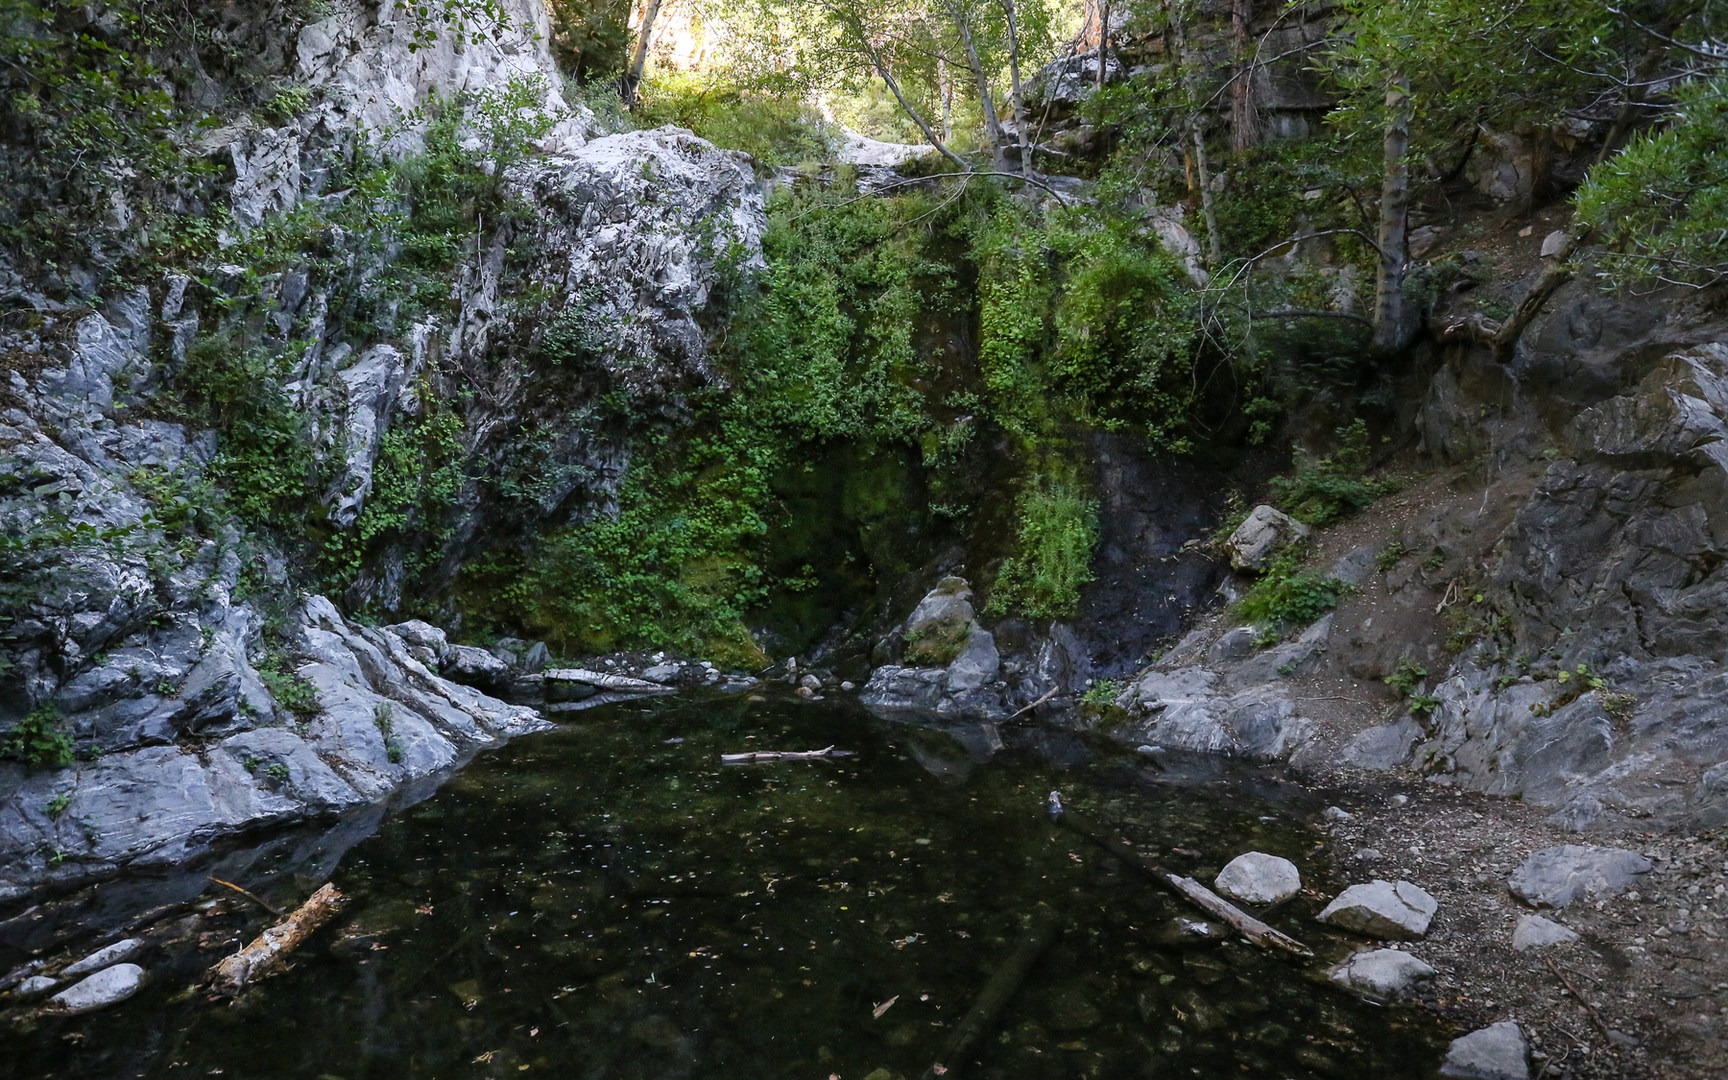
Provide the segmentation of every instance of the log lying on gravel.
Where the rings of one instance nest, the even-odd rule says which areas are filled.
[[[851,752],[837,749],[832,744],[824,749],[809,751],[770,751],[721,754],[722,764],[740,764],[773,762],[791,760],[811,760],[851,756]]]
[[[1130,848],[1079,813],[1063,806],[1058,792],[1052,792],[1049,798],[1049,813],[1060,825],[1085,837],[1125,862],[1138,868],[1185,900],[1229,925],[1249,941],[1264,948],[1278,949],[1305,958],[1312,958],[1312,951],[1299,942],[1236,907],[1192,878],[1176,874]]]
[[[224,959],[212,967],[210,988],[215,994],[234,997],[257,980],[281,968],[288,954],[338,911],[345,898],[331,883],[326,883],[281,923],[268,928],[237,953]]]

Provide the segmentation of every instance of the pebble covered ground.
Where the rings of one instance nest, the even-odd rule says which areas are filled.
[[[1679,833],[1570,834],[1543,823],[1543,808],[1382,774],[1329,774],[1315,783],[1339,811],[1320,815],[1338,869],[1348,880],[1403,879],[1415,882],[1440,902],[1427,938],[1401,946],[1439,970],[1422,1003],[1465,1031],[1513,1019],[1532,1043],[1533,1076],[1578,1080],[1637,1077],[1655,1080],[1692,1080],[1728,1076],[1728,829]],[[1538,912],[1511,894],[1507,881],[1527,857],[1538,850],[1564,844],[1594,844],[1636,850],[1655,865],[1631,889],[1617,896],[1578,900],[1561,910],[1538,913],[1580,934],[1577,942],[1519,952],[1512,949],[1512,933],[1521,916]]]

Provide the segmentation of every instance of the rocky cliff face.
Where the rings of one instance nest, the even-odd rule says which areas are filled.
[[[1554,824],[1582,829],[1617,818],[1718,825],[1728,820],[1728,716],[1723,713],[1722,535],[1728,512],[1722,449],[1728,367],[1721,326],[1695,307],[1634,308],[1580,288],[1565,293],[1509,366],[1460,348],[1441,354],[1420,414],[1431,479],[1319,542],[1321,572],[1358,590],[1308,629],[1270,647],[1228,613],[1206,621],[1133,681],[1117,700],[1131,718],[1123,736],[1140,742],[1325,767],[1408,768],[1443,782],[1550,806]]]
[[[564,523],[608,506],[631,449],[627,425],[592,423],[595,386],[628,396],[637,414],[677,415],[682,394],[712,378],[700,318],[719,275],[749,270],[762,228],[762,198],[746,162],[675,129],[599,137],[585,111],[567,106],[543,46],[545,14],[536,0],[508,0],[506,28],[470,35],[459,25],[420,24],[395,4],[334,4],[259,62],[300,89],[292,118],[245,116],[205,136],[200,153],[227,166],[208,203],[230,208],[214,250],[129,284],[111,275],[90,305],[37,290],[23,263],[6,271],[13,314],[0,333],[0,508],[8,570],[0,590],[0,737],[11,760],[0,763],[0,891],[140,860],[173,860],[213,835],[342,808],[448,766],[476,748],[539,725],[537,715],[444,680],[393,631],[355,625],[329,599],[300,592],[312,579],[297,533],[360,538],[345,598],[390,611],[441,561],[453,566],[488,517],[501,513],[500,476],[526,474],[537,483],[508,501],[510,520],[522,531]],[[490,162],[508,219],[431,237],[453,253],[434,270],[419,308],[390,284],[414,256],[388,194],[345,187],[358,146],[370,142],[383,166],[424,153],[433,116],[452,107],[466,109],[454,138],[476,160]],[[261,466],[297,447],[268,442],[270,426],[297,419],[320,484],[286,517],[286,547],[259,541],[211,484],[234,457],[201,423],[214,416],[243,438],[263,432]],[[450,480],[438,521],[411,534],[400,525],[417,510],[388,486],[440,453]],[[580,338],[581,368],[533,360],[550,327]],[[262,412],[241,386],[188,382],[201,369],[275,386]],[[218,407],[202,418],[184,410],[201,392]],[[239,368],[234,358],[269,353],[275,366]],[[220,100],[226,89],[207,75],[203,95]],[[286,16],[261,4],[259,20]]]
[[[713,301],[760,263],[764,198],[747,162],[676,129],[606,135],[564,99],[540,43],[544,14],[535,0],[510,0],[507,27],[421,26],[389,2],[330,5],[242,68],[293,83],[293,108],[232,112],[197,145],[222,171],[190,205],[213,209],[143,273],[0,267],[0,523],[0,750],[0,894],[129,862],[176,859],[211,836],[364,803],[540,720],[439,675],[490,668],[485,653],[430,652],[417,626],[362,626],[355,611],[453,613],[457,574],[484,556],[617,511],[622,480],[640,446],[688,424],[692,395],[721,381],[708,349]],[[1722,618],[1728,365],[1721,329],[1694,311],[1669,320],[1575,289],[1562,295],[1509,366],[1461,349],[1427,357],[1417,418],[1426,469],[1455,470],[1454,485],[1435,484],[1319,541],[1329,575],[1358,589],[1332,614],[1271,647],[1226,611],[1163,650],[1208,604],[1226,569],[1197,550],[1219,508],[1220,472],[1169,465],[1115,434],[1087,443],[1101,513],[1092,582],[1068,624],[981,616],[960,578],[923,590],[885,583],[907,603],[884,616],[864,699],[878,707],[989,719],[1072,702],[1099,679],[1122,679],[1123,738],[1261,759],[1420,770],[1438,780],[1541,802],[1572,828],[1612,815],[1728,822]],[[1294,135],[1313,103],[1298,84],[1266,86],[1260,103]],[[933,555],[931,578],[989,558],[952,550]],[[196,92],[213,101],[240,90],[203,71]],[[1317,31],[1297,18],[1281,30],[1294,48]],[[1402,671],[1409,697],[1394,701],[1381,681]]]

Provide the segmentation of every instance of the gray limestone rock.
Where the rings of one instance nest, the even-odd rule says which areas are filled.
[[[1209,657],[1216,661],[1234,661],[1246,659],[1259,650],[1259,632],[1252,626],[1235,627],[1220,637],[1212,646]]]
[[[1601,898],[1614,896],[1632,887],[1640,877],[1652,869],[1652,863],[1642,855],[1628,850],[1589,845],[1562,845],[1535,852],[1514,872],[1508,883],[1513,894],[1533,906],[1560,909],[1580,898]]]
[[[500,693],[507,689],[512,677],[510,666],[488,651],[474,646],[446,645],[439,656],[439,674],[453,681],[491,693]]]
[[[374,464],[378,456],[381,442],[400,397],[409,372],[403,354],[391,345],[378,345],[366,350],[354,364],[335,374],[343,396],[344,425],[341,440],[341,452],[345,460],[342,475],[337,485],[338,496],[330,512],[331,524],[346,529],[357,519],[372,488]]]
[[[1355,735],[1346,746],[1343,755],[1345,761],[1358,767],[1380,771],[1391,770],[1408,759],[1413,748],[1420,740],[1423,730],[1414,719],[1407,716],[1393,723],[1369,728]]]
[[[1517,1022],[1503,1021],[1460,1037],[1451,1043],[1441,1069],[1441,1076],[1457,1080],[1529,1080],[1529,1048],[1525,1037]]]
[[[952,694],[979,689],[995,679],[1000,670],[1000,657],[992,635],[980,627],[974,626],[968,635],[962,651],[948,666],[946,676],[946,690]]]
[[[1407,953],[1392,949],[1378,949],[1356,953],[1331,971],[1329,978],[1335,983],[1382,1000],[1403,1000],[1413,995],[1436,975],[1434,967]]]
[[[36,998],[48,993],[59,985],[59,980],[47,976],[35,975],[23,980],[12,992],[15,996],[26,1000]]]
[[[1566,944],[1579,940],[1577,933],[1555,922],[1540,916],[1527,914],[1520,917],[1512,936],[1512,946],[1515,951],[1523,951]]]
[[[1425,935],[1438,906],[1433,897],[1417,886],[1407,881],[1390,882],[1377,879],[1369,883],[1350,886],[1316,916],[1320,921],[1375,938],[1413,940]]]
[[[215,435],[140,416],[200,328],[201,276],[225,299],[259,296],[259,318],[296,347],[286,390],[307,418],[312,451],[333,481],[322,505],[334,527],[352,526],[364,509],[386,432],[420,407],[414,375],[433,358],[486,363],[487,326],[499,309],[501,251],[481,245],[449,290],[461,313],[447,324],[354,324],[304,266],[279,273],[255,266],[175,267],[155,286],[89,288],[100,310],[52,308],[51,325],[3,328],[0,352],[25,358],[2,375],[10,396],[0,417],[0,528],[10,535],[62,519],[93,531],[42,555],[20,588],[28,609],[6,612],[8,693],[0,696],[0,735],[38,706],[56,708],[80,750],[95,754],[54,823],[38,809],[66,792],[66,775],[0,764],[0,870],[19,883],[97,871],[100,864],[181,857],[218,834],[353,804],[457,762],[472,748],[543,725],[542,719],[436,675],[445,635],[426,624],[403,624],[397,633],[349,625],[328,601],[312,600],[282,652],[298,669],[270,674],[310,682],[318,712],[276,701],[257,671],[262,620],[241,597],[238,535],[222,514],[179,496],[199,491],[217,447]],[[301,29],[285,62],[310,99],[296,117],[202,132],[198,153],[233,166],[199,201],[227,202],[237,221],[251,225],[309,198],[343,199],[325,186],[328,148],[391,129],[370,148],[389,158],[419,149],[427,101],[474,101],[501,87],[536,89],[535,110],[557,122],[499,181],[535,207],[522,235],[538,249],[528,293],[549,299],[522,320],[579,318],[607,347],[593,358],[597,377],[621,387],[649,414],[681,415],[682,395],[710,380],[701,315],[721,275],[758,266],[764,195],[746,159],[672,128],[589,142],[586,110],[568,107],[547,49],[547,14],[538,0],[502,0],[502,24],[474,41],[436,23],[432,41],[415,41],[414,19],[337,4]],[[504,409],[492,419],[506,445],[464,445],[478,471],[511,454],[522,432],[547,435],[544,478],[524,505],[564,526],[579,512],[604,511],[624,473],[629,447],[593,434],[592,415],[550,400],[513,368],[494,386]],[[391,611],[411,584],[406,552],[386,551],[363,574],[363,601]],[[334,227],[317,241],[362,279],[384,270],[364,244]],[[489,518],[465,493],[445,552],[451,566]],[[302,588],[298,569],[269,554],[247,573]],[[545,666],[545,647],[525,650],[526,671]],[[199,93],[222,92],[220,71]]]
[[[142,949],[144,942],[137,938],[128,938],[103,948],[69,965],[59,973],[61,978],[73,978],[106,968],[129,959]]]
[[[963,577],[949,576],[943,578],[919,602],[902,626],[901,637],[907,644],[907,662],[919,664],[948,663],[964,646],[971,629],[976,625],[970,586]]]
[[[77,788],[55,822],[31,811],[60,794],[60,774],[0,764],[0,782],[13,786],[17,797],[0,802],[0,854],[9,873],[37,880],[53,872],[40,853],[64,850],[87,872],[93,864],[179,862],[217,835],[263,824],[284,823],[363,802],[451,764],[469,749],[547,725],[537,714],[434,676],[395,633],[349,625],[328,601],[314,596],[302,608],[299,648],[308,659],[295,674],[311,683],[320,711],[297,724],[271,723],[272,703],[240,652],[249,617],[218,624],[205,646],[203,666],[219,655],[229,676],[209,681],[225,695],[183,693],[185,699],[148,694],[85,714],[111,726],[115,748],[81,768]],[[127,731],[191,732],[193,703],[226,700],[240,721],[223,720],[234,733],[196,750],[176,744],[138,745],[124,742]],[[189,640],[189,655],[196,658],[201,638],[197,631],[165,637],[171,646],[155,654],[157,678],[169,678],[170,664],[185,664],[176,641]],[[207,736],[223,730],[198,720]]]
[[[1361,586],[1376,570],[1376,551],[1367,547],[1356,547],[1336,561],[1327,572],[1327,576],[1342,582],[1352,588]]]
[[[1233,692],[1213,668],[1193,666],[1146,672],[1119,701],[1131,713],[1145,717],[1123,732],[1124,739],[1257,760],[1284,759],[1311,737],[1313,723],[1301,714],[1283,684],[1248,681],[1248,685]]]
[[[421,620],[415,619],[385,627],[410,645],[430,649],[437,653],[448,645],[445,631]]]
[[[1312,532],[1307,526],[1273,507],[1263,504],[1255,507],[1225,542],[1225,548],[1232,566],[1239,571],[1262,571],[1277,553],[1292,544],[1307,538]]]
[[[934,711],[941,702],[945,688],[945,669],[909,667],[897,665],[885,665],[874,669],[860,695],[860,701],[868,707],[896,711]]]
[[[89,1012],[112,1005],[131,997],[143,986],[144,970],[136,964],[121,963],[98,972],[50,998],[50,1007],[74,1014]]]
[[[552,696],[552,686],[556,684],[570,684],[618,694],[649,694],[664,693],[671,689],[659,683],[633,677],[578,668],[547,669],[541,676],[548,685],[548,697]]]
[[[1253,905],[1266,905],[1276,903],[1296,894],[1301,890],[1300,873],[1294,863],[1281,857],[1260,852],[1248,852],[1235,858],[1223,868],[1214,881],[1216,890],[1230,898]]]

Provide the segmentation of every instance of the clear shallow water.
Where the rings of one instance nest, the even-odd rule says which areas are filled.
[[[1315,877],[1314,841],[1269,780],[1202,759],[1155,771],[1145,761],[1066,736],[1013,732],[991,761],[984,731],[888,724],[843,706],[729,701],[612,706],[484,756],[351,850],[330,876],[352,899],[340,917],[298,952],[293,970],[262,983],[233,1008],[187,994],[173,962],[140,998],[91,1017],[49,1020],[13,1043],[23,1076],[450,1077],[547,1075],[588,1078],[737,1077],[919,1077],[1036,911],[1053,910],[1061,931],[969,1062],[949,1062],[955,1077],[1408,1077],[1432,1075],[1445,1042],[1423,1013],[1368,1006],[1326,986],[1309,969],[1238,942],[1184,939],[1176,925],[1193,914],[1145,879],[1048,822],[1041,809],[1050,788],[1182,872],[1212,870],[1249,847],[1287,855]],[[722,767],[721,752],[818,748],[833,744],[857,754],[840,760]],[[1314,925],[1305,899],[1273,920],[1324,953],[1344,950]]]

